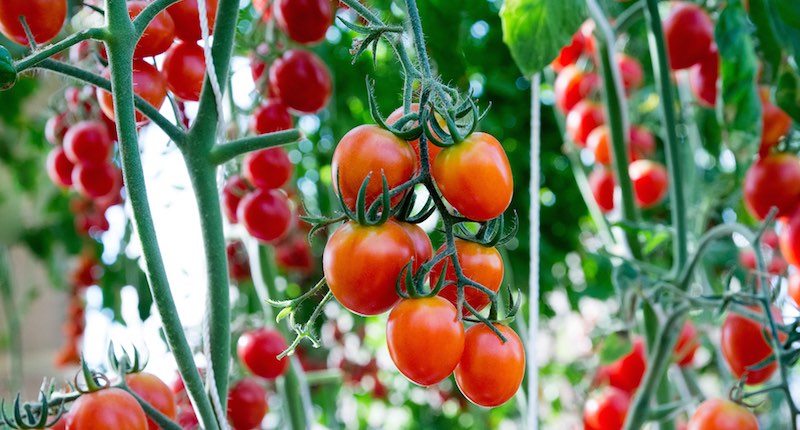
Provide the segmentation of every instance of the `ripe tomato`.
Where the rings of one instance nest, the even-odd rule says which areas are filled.
[[[200,24],[200,18],[197,0],[180,0],[167,8],[175,23],[175,35],[180,39],[186,42],[196,42],[202,38],[202,34]],[[213,34],[213,30],[218,4],[218,0],[206,0],[206,15],[208,22],[209,34]]]
[[[37,44],[43,44],[49,42],[60,32],[67,15],[67,0],[26,0],[24,1],[4,1],[0,10],[0,33],[19,44],[28,46],[29,43],[19,17],[24,16],[27,24]]]
[[[117,167],[110,163],[95,165],[76,165],[73,171],[72,177],[72,181],[77,191],[89,198],[96,199],[109,195],[113,192],[118,189],[120,175]]]
[[[795,272],[788,277],[787,284],[787,292],[790,298],[794,299],[795,306],[800,307],[800,273]]]
[[[652,156],[655,151],[655,141],[651,133],[645,128],[638,126],[631,126],[629,130],[629,156],[631,161],[634,161]],[[605,125],[601,125],[594,129],[589,135],[587,139],[587,148],[594,152],[595,161],[604,165],[608,165],[612,162],[610,147],[610,129]]]
[[[366,191],[366,201],[367,207],[382,195],[382,181],[381,174],[385,175],[389,189],[394,188],[410,180],[417,170],[413,151],[410,145],[390,132],[375,125],[361,125],[351,130],[341,139],[334,152],[331,166],[333,187],[338,196],[340,193],[346,205],[351,209],[355,209],[358,192],[367,175],[372,173]],[[398,203],[404,195],[400,194],[392,199],[393,204]]]
[[[289,181],[293,172],[293,166],[285,150],[280,147],[273,147],[249,153],[245,157],[242,166],[242,173],[249,183],[260,189],[274,189],[282,186]]]
[[[583,38],[585,42],[585,52],[590,55],[594,57],[596,50],[596,42],[594,37],[595,25],[594,21],[591,19],[587,19],[581,26],[578,31],[581,33]]]
[[[605,213],[612,211],[614,208],[615,180],[612,172],[605,168],[594,169],[589,175],[588,178],[589,185],[593,196],[600,209]]]
[[[700,105],[710,108],[715,107],[718,92],[717,83],[719,76],[720,57],[716,46],[713,46],[711,53],[700,62],[691,68],[689,78],[690,86]]]
[[[791,154],[783,153],[781,154],[770,154],[761,158],[749,167],[744,180],[743,195],[746,206],[751,214],[762,221],[767,215],[772,207],[778,207],[778,217],[790,216],[798,204],[800,197],[800,158]]]
[[[63,143],[64,151],[72,163],[86,165],[94,165],[103,164],[108,161],[113,146],[113,142],[108,134],[107,127],[102,122],[85,120],[78,123],[71,127],[64,136]]]
[[[765,336],[765,330],[761,323],[742,315],[730,312],[723,323],[720,340],[722,354],[729,366],[734,377],[740,378],[747,373],[746,383],[752,385],[764,382],[770,378],[777,368],[777,364],[773,362],[757,370],[748,372],[748,368],[759,364],[773,354],[771,343]],[[773,306],[772,311],[774,317],[778,322],[782,322],[782,318],[778,308]],[[759,307],[749,307],[752,312],[763,315],[763,310]]]
[[[588,98],[594,92],[599,89],[600,81],[598,75],[594,73],[586,73],[574,65],[568,65],[561,70],[556,79],[554,85],[555,102],[562,112],[568,112],[577,104],[581,101]]]
[[[266,328],[255,329],[242,334],[237,343],[237,352],[240,359],[247,369],[255,375],[267,379],[274,379],[284,374],[288,368],[290,363],[289,358],[283,358],[279,359],[276,357],[288,348],[288,344],[281,334],[277,330]]]
[[[609,148],[610,144],[610,129],[605,124],[597,127],[588,135],[586,144],[587,148],[593,152],[595,160],[595,162],[605,165],[611,164],[612,159],[611,152]]]
[[[247,252],[242,241],[236,240],[229,243],[226,247],[226,251],[229,270],[229,275],[232,280],[238,282],[249,280],[251,276],[251,272]]]
[[[45,136],[47,141],[53,145],[61,145],[65,134],[68,131],[69,125],[67,121],[67,116],[66,111],[55,115],[48,119],[45,125]]]
[[[58,146],[52,149],[48,155],[47,160],[47,173],[54,184],[64,188],[68,188],[73,184],[72,177],[73,171],[75,166],[69,159],[62,147]]]
[[[632,161],[651,157],[655,152],[656,146],[655,140],[651,132],[647,128],[640,126],[632,125],[630,128],[630,145],[629,149],[631,160]]]
[[[519,388],[525,372],[525,354],[523,345],[519,337],[510,327],[500,324],[493,325],[508,339],[505,343],[488,327],[483,324],[475,324],[467,330],[465,334],[464,351],[460,361],[454,372],[456,382],[463,395],[472,402],[480,406],[493,407],[501,405],[513,397]]]
[[[238,209],[241,201],[250,191],[250,186],[244,179],[237,175],[234,175],[227,180],[223,188],[222,197],[222,202],[225,213],[230,223],[234,224],[238,222]]]
[[[131,390],[134,392],[151,406],[169,418],[175,420],[177,413],[177,409],[175,399],[170,387],[155,375],[147,373],[137,373],[126,376],[126,382]],[[160,428],[153,420],[148,417],[147,424],[149,430],[159,430]]]
[[[622,430],[630,403],[630,397],[628,393],[613,387],[607,387],[598,395],[593,396],[588,399],[584,407],[584,422],[585,430]]]
[[[664,29],[671,69],[676,70],[688,68],[701,62],[710,55],[714,39],[714,29],[712,21],[702,9],[693,4],[681,1],[674,3],[671,13],[664,22]]]
[[[244,197],[239,205],[238,212],[238,217],[250,235],[262,242],[271,243],[283,237],[288,231],[292,223],[292,211],[290,202],[284,193],[279,190],[267,190],[257,189]]]
[[[175,44],[168,50],[163,62],[163,72],[168,88],[179,98],[186,101],[198,101],[205,78],[206,70],[205,58],[203,48],[193,42],[180,42]]]
[[[609,385],[630,393],[634,392],[638,387],[644,375],[646,368],[646,356],[644,342],[641,338],[635,338],[630,352],[613,363],[604,367],[602,373],[608,380]]]
[[[468,278],[495,292],[499,291],[504,275],[504,263],[498,250],[493,247],[487,247],[477,243],[455,238],[456,254],[464,275]],[[464,287],[465,301],[479,312],[490,304],[489,295],[472,287]],[[457,289],[455,285],[447,285],[440,291],[439,295],[445,298],[457,306]],[[437,282],[441,276],[444,263],[443,261],[432,268],[431,273],[432,284]],[[456,274],[452,262],[448,261],[445,281],[456,282]],[[438,252],[443,252],[447,245],[442,245]],[[465,309],[465,316],[471,313]]]
[[[144,430],[148,429],[147,416],[135,398],[127,392],[119,388],[107,388],[91,393],[82,395],[75,401],[66,417],[66,428],[72,430],[108,429],[123,430]]]
[[[475,221],[486,221],[498,217],[509,207],[513,194],[513,178],[509,162],[505,152],[499,141],[489,134],[477,131],[458,144],[443,149],[433,162],[432,176],[445,199],[459,212],[464,216]]]
[[[305,236],[301,235],[296,235],[280,243],[275,246],[275,256],[277,265],[284,270],[289,271],[309,272],[313,270],[315,261],[312,255],[310,246]]]
[[[327,31],[333,20],[334,11],[330,0],[276,0],[273,4],[273,10],[276,22],[279,28],[293,40],[302,44],[310,44],[317,43],[323,40]]]
[[[762,139],[760,149],[762,156],[767,154],[771,148],[777,144],[783,136],[784,136],[790,131],[792,123],[791,117],[770,101],[769,88],[763,87],[760,91],[762,103]]]
[[[425,262],[430,260],[433,255],[432,245],[430,239],[423,229],[417,224],[402,222],[397,222],[406,232],[412,241],[414,250],[414,259],[413,270],[415,271]]]
[[[381,226],[362,226],[352,221],[346,223],[336,230],[326,245],[323,254],[323,271],[333,294],[344,307],[355,313],[362,315],[375,315],[383,313],[395,305],[400,299],[396,292],[396,283],[401,272],[414,254],[414,244],[404,229],[396,221],[390,220]],[[360,264],[352,264],[355,260]]]
[[[692,366],[695,354],[700,345],[696,328],[690,320],[687,320],[682,329],[674,350],[674,356],[675,360],[680,367]]]
[[[660,203],[666,195],[668,190],[668,176],[665,167],[657,162],[643,159],[632,162],[629,166],[629,173],[634,189],[635,198],[637,205],[643,208],[650,208]]]
[[[269,21],[272,15],[272,4],[271,0],[253,0],[252,3],[255,9],[261,16],[261,20],[265,23]]]
[[[284,104],[278,100],[268,100],[267,102],[256,109],[253,115],[253,119],[251,125],[251,130],[258,135],[279,131],[290,129],[293,127],[293,120],[291,115]]]
[[[235,430],[250,430],[259,427],[268,410],[268,406],[266,398],[267,394],[266,390],[257,382],[251,378],[244,378],[237,383],[229,390],[228,397],[228,419]]]
[[[133,65],[133,84],[134,92],[155,108],[159,109],[163,103],[166,97],[167,91],[166,81],[156,67],[142,60],[134,60]],[[111,93],[98,88],[97,93],[98,100],[102,111],[109,119],[114,120],[114,114],[113,99]],[[137,111],[136,116],[137,123],[142,124],[148,121],[141,113]],[[110,71],[107,67],[103,74],[104,78],[110,78]]]
[[[800,210],[797,210],[792,216],[788,217],[780,236],[780,248],[781,254],[787,262],[797,267],[800,267]]]
[[[595,128],[605,123],[603,110],[599,104],[588,100],[583,100],[576,104],[568,113],[566,119],[566,128],[567,134],[574,143],[581,147],[586,147],[588,136]]]
[[[692,416],[688,424],[687,430],[758,430],[759,426],[758,421],[754,414],[744,407],[728,400],[722,399],[710,399],[705,401],[700,405]]]
[[[643,84],[644,74],[642,66],[639,61],[634,58],[620,52],[616,57],[617,64],[620,69],[623,85],[626,92],[629,93],[633,90],[637,89]]]
[[[290,108],[301,113],[311,114],[319,111],[326,106],[330,97],[332,86],[330,73],[327,67],[314,53],[300,49],[290,49],[273,63],[269,71],[269,85],[275,96],[279,98]]]
[[[392,125],[403,116],[403,107],[401,106],[392,112],[386,119],[386,124]],[[442,148],[428,141],[427,143],[428,151],[428,155],[429,163],[433,161],[442,149]],[[416,156],[417,164],[421,167],[421,158],[419,150],[419,139],[416,139],[409,142]],[[419,111],[419,106],[416,102],[411,105],[411,109],[414,113]],[[446,127],[445,126],[444,120],[436,116],[440,126]],[[415,121],[412,126],[416,126],[419,122]]]
[[[586,43],[584,36],[579,30],[573,36],[570,44],[562,48],[556,58],[550,64],[553,69],[556,73],[561,73],[562,70],[569,65],[575,64],[583,53]]]
[[[458,317],[456,308],[449,301],[437,296],[403,300],[393,308],[389,316],[386,331],[387,343],[390,355],[398,370],[411,381],[422,386],[429,386],[437,383],[448,377],[458,364],[464,349],[465,333],[463,326]]]
[[[164,52],[170,47],[175,37],[176,26],[170,14],[163,10],[149,23],[136,46],[134,54],[134,58],[141,58],[155,56]],[[129,15],[132,20],[139,15],[149,2],[141,0],[134,0],[127,3]]]

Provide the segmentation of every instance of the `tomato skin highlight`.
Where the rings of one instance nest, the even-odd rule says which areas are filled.
[[[513,178],[508,158],[500,142],[491,135],[479,132],[474,132],[460,143],[443,149],[434,160],[432,168],[432,176],[443,196],[454,208],[464,216],[475,221],[485,221],[499,217],[509,207],[513,194]]]
[[[58,146],[52,149],[48,155],[46,164],[47,168],[47,172],[51,180],[57,185],[63,188],[69,188],[73,183],[72,175],[75,165],[70,161],[62,147]]]
[[[729,312],[722,326],[720,340],[722,354],[735,378],[741,378],[750,366],[754,366],[771,356],[773,352],[770,341],[765,338],[763,328],[761,324],[743,315]],[[757,370],[747,372],[746,384],[755,385],[766,381],[773,375],[777,368],[777,363],[773,362]],[[772,310],[773,315],[778,321],[782,321],[780,311],[774,306]],[[763,315],[763,309],[751,306],[750,310]]]
[[[174,420],[177,415],[177,408],[174,396],[170,387],[155,375],[147,373],[137,373],[126,376],[126,382],[130,389],[145,401],[167,417]],[[147,425],[149,430],[158,430],[161,428],[152,419],[147,417]]]
[[[589,134],[597,127],[605,124],[605,119],[603,111],[599,104],[588,100],[583,100],[575,105],[569,112],[566,118],[566,130],[567,134],[574,143],[580,147],[586,147]]]
[[[714,31],[713,24],[709,16],[700,8],[693,4],[685,2],[675,2],[671,12],[664,22],[664,32],[666,40],[671,70],[679,70],[687,68],[699,63],[708,56],[712,49],[714,38]]]
[[[773,206],[778,208],[777,216],[781,217],[791,215],[797,206],[800,199],[800,158],[788,153],[771,154],[761,158],[750,166],[744,178],[743,195],[747,209],[755,217],[761,221],[765,218]]]
[[[167,10],[172,17],[175,23],[175,33],[176,37],[186,42],[196,42],[202,38],[202,33],[200,23],[198,0],[181,0],[169,6]],[[209,34],[212,36],[218,4],[218,0],[206,0],[206,15],[208,22]]]
[[[362,226],[352,221],[347,222],[336,230],[326,245],[323,254],[323,271],[333,294],[340,304],[352,312],[365,316],[381,314],[392,308],[400,299],[396,292],[396,283],[401,272],[414,255],[414,245],[405,230],[394,221],[390,220],[386,223],[375,227]]]
[[[554,84],[554,89],[556,104],[563,112],[568,112],[577,104],[581,101],[587,98],[595,91],[599,89],[600,83],[599,76],[594,73],[585,73],[577,67],[573,65],[568,65],[559,72]]]
[[[167,86],[166,81],[163,76],[156,67],[142,60],[134,60],[133,65],[133,82],[134,92],[155,108],[159,109],[166,98],[167,92]],[[112,94],[104,90],[97,88],[97,96],[100,107],[103,112],[110,120],[114,121],[115,119]],[[136,115],[137,124],[146,124],[149,120],[142,113],[137,110]],[[110,79],[110,69],[106,68],[103,73],[104,78]]]
[[[281,187],[289,181],[293,173],[293,166],[285,150],[280,147],[273,147],[249,153],[245,157],[242,166],[242,173],[250,184],[260,189],[275,189]]]
[[[266,390],[257,382],[251,378],[244,378],[237,383],[229,390],[228,397],[228,419],[235,430],[250,430],[258,427],[268,411],[268,406],[266,398],[267,394]]]
[[[632,162],[629,166],[629,174],[632,182],[637,205],[642,208],[649,208],[657,205],[663,200],[668,191],[668,175],[664,166],[659,163],[649,160],[642,159]]]
[[[500,324],[493,325],[508,339],[505,343],[488,327],[483,324],[475,324],[466,331],[465,336],[464,351],[460,361],[454,372],[457,385],[466,398],[477,405],[485,407],[495,407],[503,404],[515,395],[521,384],[525,371],[525,354],[523,345],[519,337],[510,327]]]
[[[202,88],[206,73],[205,57],[203,48],[192,42],[181,42],[175,44],[169,48],[164,59],[163,68],[163,73],[169,90],[177,97],[185,101],[199,101]]]
[[[700,405],[692,416],[688,424],[687,430],[758,430],[759,426],[758,421],[753,413],[744,407],[725,399],[720,399],[716,398],[706,400]]]
[[[37,44],[45,44],[58,35],[66,19],[67,13],[67,0],[13,0],[4,1],[0,10],[0,32],[11,40],[23,46],[29,46],[28,38],[18,16],[24,16],[34,38]]]
[[[624,391],[613,387],[607,387],[599,394],[588,399],[584,407],[584,430],[622,430],[624,423],[630,404],[630,395]]]
[[[176,26],[170,14],[163,10],[149,23],[137,44],[134,53],[134,58],[140,58],[156,56],[166,51],[171,45],[175,37],[175,32]],[[139,0],[135,0],[127,2],[128,12],[132,22],[150,2]]]
[[[104,429],[127,430],[148,430],[147,416],[135,398],[127,392],[119,388],[104,388],[92,393],[81,395],[75,402],[66,417],[66,429],[71,430],[85,430]]]
[[[495,292],[501,287],[504,275],[504,263],[498,250],[493,247],[487,247],[477,243],[455,238],[456,254],[464,274],[468,278]],[[475,288],[467,286],[464,290],[466,302],[478,311],[480,311],[488,306],[490,302],[489,295]],[[457,289],[455,285],[446,285],[438,294],[457,307]],[[432,282],[436,282],[441,278],[444,261],[433,267],[430,273]],[[455,270],[451,261],[447,261],[447,269],[444,280],[455,282],[456,278]],[[470,311],[464,308],[464,315],[471,315]],[[438,252],[443,252],[447,246],[443,245]]]
[[[306,114],[313,114],[323,109],[328,103],[332,89],[332,82],[330,73],[326,65],[312,52],[300,49],[290,49],[274,62],[269,70],[269,84],[270,90],[275,92],[274,96],[279,98],[290,108],[298,112]]]
[[[314,44],[323,40],[327,31],[333,20],[334,11],[330,0],[276,0],[273,4],[273,12],[277,26],[293,40],[302,44]]]
[[[288,348],[288,344],[281,334],[277,330],[266,328],[261,328],[243,333],[237,343],[237,353],[240,359],[247,369],[255,375],[272,381],[286,372],[291,361],[286,357],[279,359],[276,357]]]
[[[284,193],[278,190],[263,190],[259,189],[246,195],[239,204],[238,217],[250,235],[264,243],[272,243],[282,238],[289,230],[293,220],[290,202]]]
[[[66,154],[72,163],[86,165],[97,165],[106,163],[110,156],[113,145],[113,141],[109,135],[105,124],[98,121],[82,121],[69,128],[63,139],[63,147]]]
[[[614,195],[616,187],[615,180],[612,172],[605,168],[600,168],[592,171],[588,177],[589,187],[596,202],[603,213],[608,213],[614,209]]]
[[[433,297],[401,300],[392,310],[389,316],[386,330],[387,342],[390,356],[400,372],[414,383],[423,386],[429,386],[437,383],[448,377],[458,365],[464,348],[465,332],[463,326],[459,320],[456,309],[449,301],[437,296]]]

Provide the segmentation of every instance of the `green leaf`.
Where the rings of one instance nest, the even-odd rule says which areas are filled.
[[[500,11],[503,33],[503,40],[510,48],[512,56],[523,73],[528,76],[540,71],[548,65],[558,54],[562,47],[569,44],[573,35],[588,16],[584,1],[578,0],[507,0]]]
[[[800,78],[797,73],[791,67],[784,65],[781,69],[778,79],[775,97],[778,108],[779,107],[792,117],[793,121],[800,122]]]
[[[17,72],[13,60],[9,51],[4,47],[0,45],[0,91],[13,87],[17,80]]]
[[[786,25],[791,28],[798,30],[800,30],[800,3],[796,0],[772,0],[776,11]]]
[[[601,348],[599,352],[599,356],[601,364],[609,364],[614,362],[631,352],[633,347],[630,339],[626,336],[621,336],[617,334],[612,334],[604,338]]]
[[[728,132],[728,145],[736,154],[752,154],[759,145],[761,134],[761,104],[757,84],[757,61],[750,33],[751,27],[747,20],[741,0],[730,2],[720,14],[715,30],[721,61],[722,97],[723,105],[721,122]]]
[[[750,0],[749,15],[751,20],[756,26],[755,33],[764,62],[764,74],[767,81],[772,82],[776,76],[782,57],[782,50],[781,43],[778,37],[776,28],[770,12],[770,7],[765,0]]]

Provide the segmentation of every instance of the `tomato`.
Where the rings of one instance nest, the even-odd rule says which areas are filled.
[[[681,367],[692,366],[695,354],[700,345],[696,328],[690,320],[687,320],[682,329],[678,340],[675,347],[673,355],[677,364]]]
[[[622,430],[624,423],[630,404],[630,397],[628,393],[613,387],[607,387],[598,395],[593,396],[588,399],[584,407],[584,430]]]
[[[167,91],[166,81],[156,67],[142,60],[134,60],[133,65],[133,84],[134,92],[155,108],[159,109],[163,103],[166,97]],[[113,99],[111,93],[98,88],[97,93],[98,100],[102,111],[109,119],[114,120],[114,112]],[[142,124],[148,121],[141,112],[137,111],[136,116],[137,123]],[[103,73],[104,78],[110,79],[110,69],[107,68]]]
[[[717,84],[719,78],[720,68],[720,58],[716,46],[713,46],[711,53],[700,62],[692,67],[690,71],[689,80],[691,89],[698,101],[700,105],[710,108],[713,108],[716,104],[718,91]]]
[[[607,379],[609,385],[629,393],[634,392],[640,384],[646,370],[646,356],[644,342],[641,338],[635,338],[632,344],[632,348],[630,352],[613,363],[604,367],[601,372]]]
[[[609,126],[603,125],[597,127],[587,136],[586,147],[594,153],[595,162],[605,165],[611,164],[612,158],[610,148],[610,141],[611,139]]]
[[[73,184],[80,193],[87,197],[95,199],[109,195],[113,192],[118,189],[120,176],[117,167],[109,163],[95,165],[76,165],[73,171],[72,178]]]
[[[278,190],[263,190],[259,189],[246,195],[242,200],[238,209],[238,217],[250,235],[262,242],[271,243],[283,237],[288,231],[292,223],[292,211],[290,203],[285,194]]]
[[[739,379],[747,372],[746,384],[755,385],[767,381],[773,374],[777,368],[777,363],[773,362],[756,370],[748,372],[748,368],[755,366],[773,355],[771,340],[765,339],[765,329],[762,324],[746,316],[740,314],[729,312],[722,326],[720,341],[722,354],[729,366],[734,377]],[[773,306],[772,311],[774,318],[782,324],[782,318],[779,309]],[[752,312],[763,315],[763,310],[759,307],[749,307]]]
[[[228,418],[234,430],[250,430],[259,427],[268,410],[268,406],[266,398],[267,394],[266,390],[257,382],[251,378],[244,378],[237,383],[229,390],[228,399]]]
[[[179,98],[186,101],[197,101],[199,100],[206,73],[205,57],[203,48],[192,42],[180,42],[175,44],[168,50],[163,62],[163,72],[168,88]]]
[[[480,244],[457,238],[455,240],[456,254],[463,273],[466,277],[480,284],[494,292],[498,291],[502,283],[504,275],[504,264],[501,256],[497,248],[484,246]],[[489,296],[485,293],[467,285],[464,291],[466,301],[479,312],[490,304]],[[440,291],[439,295],[445,298],[457,306],[457,289],[455,285],[447,285]],[[437,282],[441,276],[444,261],[433,267],[431,271],[432,284]],[[451,261],[447,261],[447,270],[445,276],[446,281],[456,282],[456,277],[455,269]],[[441,254],[446,248],[446,243],[437,251]],[[465,309],[465,316],[471,313]]]
[[[472,402],[480,406],[493,407],[501,405],[514,396],[521,384],[525,370],[525,351],[519,336],[508,326],[500,324],[493,325],[507,338],[505,343],[488,327],[483,324],[475,324],[465,332],[464,351],[460,361],[454,372],[456,382],[463,395]]]
[[[279,28],[293,40],[302,44],[311,44],[320,42],[324,39],[328,28],[332,23],[334,11],[330,0],[276,0],[273,4],[273,10],[276,22]]]
[[[632,162],[629,166],[629,173],[633,186],[636,202],[639,207],[646,208],[652,207],[660,203],[664,198],[668,191],[668,176],[665,167],[657,162],[643,159]]]
[[[584,72],[575,65],[568,65],[561,70],[556,79],[554,85],[555,102],[562,112],[568,112],[577,104],[581,101],[587,98],[599,89],[600,85],[600,80],[597,74]]]
[[[44,44],[53,39],[60,31],[65,21],[67,13],[67,0],[32,0],[12,1],[3,1],[0,10],[0,33],[19,44],[28,46],[29,43],[19,17],[24,16],[27,24],[37,44]]]
[[[252,3],[255,9],[261,16],[261,20],[265,23],[269,21],[272,15],[272,0],[253,0]]]
[[[367,175],[372,173],[366,191],[366,202],[367,206],[381,197],[383,187],[381,174],[385,175],[389,189],[394,188],[410,180],[417,170],[414,153],[410,145],[390,132],[375,125],[361,125],[351,130],[341,139],[334,152],[331,166],[333,189],[339,195],[350,209],[355,209],[358,192]],[[404,197],[402,193],[391,200],[394,205]]]
[[[281,242],[275,246],[275,255],[278,266],[287,271],[292,271],[309,272],[313,270],[314,266],[314,260],[312,255],[310,246],[305,236],[300,235],[292,237],[286,241]]]
[[[387,343],[390,355],[398,370],[411,381],[422,386],[429,386],[437,383],[448,377],[458,364],[464,349],[465,331],[458,317],[456,308],[444,298],[434,296],[425,298],[405,299],[392,309],[388,319],[386,331]]]
[[[770,249],[778,249],[779,243],[779,237],[775,230],[771,229],[766,229],[763,233],[761,237],[761,244],[766,247]]]
[[[282,186],[289,181],[293,172],[293,166],[285,150],[280,147],[273,147],[249,153],[245,156],[242,166],[242,173],[249,182],[251,184],[260,189],[274,189]]]
[[[385,124],[392,125],[403,116],[403,107],[401,106],[392,112],[386,119]],[[428,141],[427,143],[429,163],[437,157],[442,148]],[[419,139],[416,139],[409,142],[416,156],[418,165],[421,166],[421,158],[419,150]],[[419,111],[419,106],[416,102],[411,105],[411,109],[414,113]],[[440,126],[446,128],[444,120],[437,115],[437,120]],[[414,121],[412,127],[416,126],[418,122]]]
[[[614,207],[615,180],[612,172],[605,168],[600,168],[592,171],[588,177],[589,186],[593,196],[600,209],[605,213],[612,211]]]
[[[293,126],[293,120],[291,115],[284,104],[278,100],[269,100],[257,108],[254,113],[251,125],[251,130],[258,135],[262,134],[291,129]]]
[[[63,140],[63,145],[64,151],[72,163],[85,165],[97,165],[106,163],[110,156],[113,144],[106,127],[102,122],[85,120],[73,125],[66,133]]]
[[[176,37],[186,42],[196,42],[202,38],[202,34],[200,24],[200,18],[198,6],[198,0],[180,0],[166,9],[175,21],[175,33]],[[208,22],[209,35],[213,34],[213,30],[218,4],[218,0],[206,0],[206,15]]]
[[[788,263],[800,268],[800,210],[797,210],[794,214],[787,219],[781,232],[780,239],[780,250],[782,255]]]
[[[251,275],[250,267],[247,252],[242,241],[236,240],[229,243],[226,247],[226,251],[229,270],[229,275],[231,279],[237,282],[241,282],[250,279]]]
[[[631,161],[647,158],[653,155],[655,151],[655,141],[651,133],[645,128],[638,126],[631,126],[629,130],[629,156]],[[587,148],[593,152],[596,162],[605,165],[610,165],[612,160],[610,147],[611,143],[610,129],[606,125],[602,125],[595,128],[589,135],[587,139]]]
[[[587,100],[583,100],[576,104],[568,113],[566,119],[566,128],[567,134],[574,143],[581,147],[585,147],[590,133],[597,127],[604,124],[605,120],[603,111],[600,105],[594,102]]]
[[[412,241],[414,252],[414,259],[413,270],[416,271],[424,262],[428,261],[432,258],[433,254],[431,241],[427,234],[418,224],[403,222],[397,222],[406,232]]]
[[[590,55],[594,56],[596,52],[596,43],[594,35],[595,27],[596,27],[594,21],[591,19],[587,19],[581,26],[578,31],[581,33],[583,38],[585,42],[585,52]]]
[[[725,399],[714,398],[706,400],[700,405],[692,416],[688,424],[687,430],[759,430],[759,425],[756,416],[746,408],[740,405]]]
[[[151,406],[169,418],[175,420],[177,413],[177,409],[174,396],[169,386],[156,376],[148,373],[136,373],[126,376],[126,382],[130,389],[134,392]],[[148,417],[147,424],[149,430],[159,430],[160,428],[153,420]]]
[[[789,297],[794,300],[795,306],[800,307],[800,273],[795,272],[788,277],[787,284],[787,292]]]
[[[61,187],[68,188],[73,184],[72,176],[75,165],[70,161],[62,147],[57,146],[52,149],[48,155],[47,160],[47,172],[53,183]]]
[[[355,313],[362,315],[375,315],[383,313],[393,307],[400,299],[396,292],[396,284],[401,271],[414,255],[414,244],[404,229],[396,221],[390,220],[386,223],[378,226],[362,226],[352,221],[347,222],[336,230],[326,245],[323,254],[323,271],[331,291],[338,301],[346,308]]]
[[[499,141],[489,134],[479,132],[475,132],[459,143],[443,149],[433,162],[432,176],[445,199],[459,212],[464,216],[475,221],[485,221],[499,217],[508,207],[513,195],[513,179],[509,161],[503,148]]]
[[[770,154],[761,158],[750,166],[745,176],[743,187],[743,196],[748,211],[755,217],[762,220],[766,217],[772,207],[778,207],[778,217],[790,216],[798,204],[800,197],[800,158],[794,155],[786,153]]]
[[[671,70],[685,69],[701,62],[711,54],[714,38],[714,29],[712,21],[702,9],[695,5],[690,3],[680,1],[675,2],[671,12],[664,22],[664,30]]]
[[[237,344],[237,352],[240,359],[247,369],[255,375],[267,379],[274,379],[284,374],[288,369],[290,362],[289,358],[285,357],[279,359],[276,357],[288,348],[288,344],[281,334],[277,330],[266,328],[261,328],[243,333],[240,337]]]
[[[330,73],[327,67],[314,53],[300,49],[290,49],[274,62],[269,71],[269,84],[275,96],[279,98],[290,108],[301,113],[310,114],[318,112],[327,105],[332,91],[332,85]]]
[[[780,140],[784,136],[790,131],[792,123],[791,117],[778,107],[771,103],[769,93],[769,88],[763,87],[760,91],[762,103],[762,137],[760,149],[762,156],[769,152],[769,149],[776,145]]]
[[[135,398],[127,392],[119,388],[106,388],[95,392],[81,395],[75,402],[66,416],[66,429],[73,430],[111,429],[120,430],[148,430],[147,416]]]
[[[573,36],[570,44],[562,48],[556,58],[550,64],[553,69],[556,73],[560,73],[566,67],[570,65],[575,64],[583,53],[586,43],[584,36],[579,30]]]
[[[184,409],[179,413],[177,418],[177,422],[183,430],[195,430],[199,429],[199,421],[194,411],[191,407],[187,407],[189,408]]]
[[[656,145],[655,140],[651,132],[647,128],[640,126],[632,125],[629,130],[630,144],[629,150],[631,159],[631,161],[634,161],[651,157],[655,153]]]
[[[244,179],[237,175],[234,175],[227,180],[223,188],[222,199],[223,208],[230,223],[239,223],[238,210],[241,201],[250,191],[250,186]]]
[[[47,141],[53,145],[61,145],[64,137],[69,128],[69,125],[67,121],[67,113],[63,112],[55,115],[48,120],[45,125],[45,136]]]
[[[137,44],[134,53],[134,58],[152,57],[167,51],[171,45],[175,37],[176,26],[170,14],[163,10],[149,23]],[[132,20],[139,15],[149,2],[141,0],[134,0],[127,3],[129,15]]]
[[[638,89],[642,85],[644,78],[644,74],[642,66],[636,59],[625,54],[619,53],[616,57],[617,64],[620,70],[622,80],[625,91],[629,93],[633,90]]]

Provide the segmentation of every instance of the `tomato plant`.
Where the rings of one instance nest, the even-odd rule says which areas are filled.
[[[66,428],[73,429],[95,428],[99,426],[103,428],[118,428],[122,430],[144,430],[148,429],[147,417],[139,404],[131,394],[119,388],[107,388],[81,396],[76,400],[66,417]]]
[[[456,383],[463,394],[471,401],[481,406],[490,407],[501,405],[510,399],[516,392],[521,384],[525,368],[525,355],[521,340],[513,330],[507,326],[499,325],[495,326],[506,338],[505,343],[487,326],[481,324],[470,327],[466,332],[464,343],[464,352],[454,372]]]
[[[285,373],[289,365],[289,360],[285,358],[278,359],[277,356],[281,354],[288,346],[282,335],[277,331],[270,329],[264,328],[246,332],[241,335],[237,343],[237,352],[239,357],[250,372],[257,376],[268,379],[274,379]]]
[[[253,379],[245,378],[233,385],[228,395],[228,417],[234,429],[239,430],[250,430],[258,427],[268,410],[267,395],[266,390]]]
[[[134,373],[126,377],[126,383],[128,387],[147,403],[170,419],[176,419],[176,406],[174,397],[171,389],[163,381],[153,374],[145,373]],[[150,430],[156,430],[160,428],[150,417],[147,421],[147,428]]]

